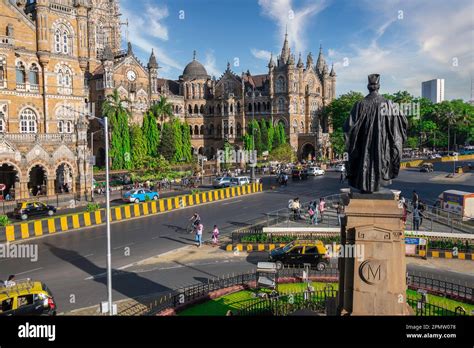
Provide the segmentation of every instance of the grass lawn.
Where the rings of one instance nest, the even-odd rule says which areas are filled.
[[[228,310],[232,310],[234,312],[246,306],[250,300],[254,299],[254,292],[247,290],[242,291],[227,295],[189,308],[177,314],[181,316],[225,316]],[[435,305],[454,311],[457,306],[462,306],[469,315],[474,309],[474,305],[462,303],[457,301],[434,295],[428,294],[428,302]],[[290,283],[288,284],[281,284],[277,287],[280,293],[299,293],[304,291],[307,285],[303,283]],[[312,285],[316,291],[325,289],[328,285],[332,286],[334,290],[338,289],[338,283],[329,283],[313,282]],[[419,298],[420,296],[415,290],[407,290],[407,293],[410,297]]]

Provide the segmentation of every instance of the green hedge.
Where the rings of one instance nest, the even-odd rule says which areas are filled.
[[[260,233],[256,234],[251,234],[241,237],[240,242],[243,243],[289,243],[295,240],[300,239],[309,239],[311,238],[300,237],[293,235],[279,235],[275,234],[271,235],[267,233]],[[311,239],[318,240],[322,241],[325,244],[330,244],[334,242],[339,243],[340,241],[340,236],[326,237],[312,237]]]

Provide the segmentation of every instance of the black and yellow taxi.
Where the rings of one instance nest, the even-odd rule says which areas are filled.
[[[39,281],[33,281],[27,278],[26,280],[16,281],[12,284],[4,285],[6,284],[0,285],[0,316],[55,316],[57,311],[57,307],[52,294],[48,287],[43,283]]]
[[[53,216],[57,211],[56,207],[44,203],[42,202],[26,201],[24,202],[20,202],[14,210],[13,215],[16,219],[26,220],[30,217],[35,216]]]
[[[329,265],[329,259],[326,248],[322,242],[323,241],[318,241],[296,240],[280,248],[276,248],[269,253],[269,261],[277,263],[277,268],[281,269],[283,265],[300,266],[298,265],[310,264],[312,268],[322,271]]]

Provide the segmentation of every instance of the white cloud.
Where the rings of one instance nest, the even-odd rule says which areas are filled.
[[[177,69],[182,71],[183,67],[173,58],[168,55],[163,48],[156,44],[156,38],[166,42],[169,39],[168,34],[168,29],[160,20],[168,17],[169,13],[166,6],[159,7],[159,6],[146,5],[146,14],[144,15],[136,13],[127,7],[127,2],[123,1],[121,5],[122,20],[128,19],[129,21],[128,31],[129,39],[133,45],[150,54],[153,48],[157,59],[158,63],[162,68],[159,72],[165,72],[172,68]]]
[[[203,64],[205,67],[208,74],[217,78],[223,73],[217,68],[216,64],[216,60],[213,49],[209,51],[207,53],[206,51],[205,60]]]
[[[288,39],[291,46],[295,48],[296,52],[305,52],[307,38],[306,37],[306,28],[309,20],[327,7],[327,2],[323,0],[308,0],[301,7],[297,8],[293,5],[293,0],[259,0],[259,4],[263,15],[268,17],[275,21],[278,26],[278,35],[277,39],[281,40],[284,36],[286,28],[288,31]]]
[[[330,56],[336,61],[335,68],[338,75],[338,95],[353,89],[362,91],[366,90],[367,74],[382,73],[381,89],[384,92],[393,92],[405,89],[418,97],[421,93],[421,82],[435,78],[445,78],[446,99],[461,98],[470,99],[470,78],[474,72],[474,62],[472,20],[474,5],[470,0],[460,0],[455,5],[436,0],[424,0],[415,2],[378,2],[373,11],[378,17],[371,25],[376,25],[374,35],[363,40],[354,40],[352,46],[337,50],[330,49]],[[397,19],[398,11],[403,11],[403,19]],[[349,65],[343,66],[344,57],[348,59]],[[452,66],[457,58],[458,66]],[[389,31],[391,35],[385,38]]]
[[[255,58],[264,60],[268,62],[269,61],[271,56],[271,52],[269,51],[252,48],[251,51],[252,54]]]

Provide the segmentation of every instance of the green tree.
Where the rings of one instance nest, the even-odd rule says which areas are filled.
[[[261,150],[262,152],[271,150],[270,149],[269,144],[269,136],[268,132],[267,123],[264,119],[261,119],[259,127],[260,128],[261,138]]]
[[[345,150],[345,140],[343,132],[340,130],[336,130],[338,131],[334,131],[330,136],[330,139],[333,150],[336,155],[340,157],[344,154]]]
[[[161,137],[161,141],[159,147],[159,154],[163,156],[167,161],[173,161],[176,150],[176,144],[174,140],[173,128],[171,122],[165,122],[163,126]]]
[[[160,140],[160,133],[157,125],[155,116],[154,116],[153,112],[149,111],[150,112],[145,113],[143,122],[142,131],[146,146],[147,154],[152,157],[157,156],[158,152],[158,148]]]
[[[287,163],[294,162],[296,158],[296,154],[293,150],[290,144],[286,143],[279,146],[272,150],[268,158],[272,161],[284,162]]]
[[[163,123],[169,119],[173,118],[173,109],[172,105],[168,102],[166,97],[162,96],[161,97],[158,103],[152,105],[150,109],[157,119],[162,123]]]
[[[130,132],[131,136],[132,154],[131,153],[132,160],[132,164],[134,169],[139,169],[143,168],[145,161],[147,157],[147,145],[146,140],[143,135],[141,128],[137,125],[132,125]]]
[[[182,151],[183,157],[188,164],[192,161],[193,157],[192,151],[191,138],[189,126],[189,125],[185,122],[181,124],[182,140]]]
[[[277,146],[283,145],[287,143],[287,141],[285,129],[283,124],[281,122],[278,126],[278,144]]]
[[[268,151],[271,151],[273,147],[275,135],[275,129],[272,123],[273,122],[269,122],[268,127],[268,143],[267,147]]]
[[[185,160],[183,150],[183,135],[182,130],[181,123],[178,119],[174,119],[171,123],[172,123],[172,129],[174,146],[175,152],[172,161],[174,163],[183,162],[181,161]],[[189,133],[189,129],[188,127],[188,131]]]
[[[123,105],[124,100],[122,100],[117,90],[115,89],[112,94],[108,96],[102,106],[102,113],[108,117],[111,130],[110,152],[110,157],[113,158],[112,165],[112,169],[131,169],[132,165],[131,156],[130,133],[129,128],[129,112]]]
[[[364,98],[363,94],[353,91],[351,91],[331,101],[331,102],[323,111],[323,115],[328,118],[332,123],[334,131],[342,131],[342,128],[346,120],[349,116],[354,104]]]

